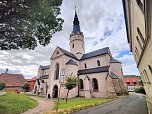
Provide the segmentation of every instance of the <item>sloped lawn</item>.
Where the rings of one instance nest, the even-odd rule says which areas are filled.
[[[82,98],[76,98],[74,99],[69,99],[67,103],[66,104],[65,100],[60,100],[59,107],[58,114],[61,114],[73,112],[83,109],[87,108],[101,104],[112,101],[117,99],[118,98],[112,99],[95,98],[88,99]],[[55,102],[55,104],[52,110],[53,111],[51,111],[46,114],[55,114],[56,106],[57,101],[53,101]]]
[[[27,96],[23,94],[11,93],[7,93],[4,95],[0,96],[0,114],[19,114],[28,110],[28,109],[36,107],[38,105],[37,101],[34,101],[36,100],[30,98]]]

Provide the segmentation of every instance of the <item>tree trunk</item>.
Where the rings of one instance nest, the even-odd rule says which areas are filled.
[[[68,90],[66,98],[66,104],[67,102],[69,92],[69,90]]]

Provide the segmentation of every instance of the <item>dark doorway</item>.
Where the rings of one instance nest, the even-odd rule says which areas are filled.
[[[50,98],[50,94],[48,94],[48,98]]]
[[[58,96],[58,86],[56,84],[53,88],[53,98],[57,98]]]
[[[36,87],[35,85],[34,94],[36,94],[37,89],[37,85]]]

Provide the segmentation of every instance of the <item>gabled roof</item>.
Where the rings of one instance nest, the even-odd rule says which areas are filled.
[[[58,47],[64,54],[68,56],[78,60],[78,58],[73,54],[59,47]]]
[[[30,79],[27,79],[26,78],[27,82],[36,81],[37,77],[34,77]]]
[[[48,79],[49,77],[49,75],[44,75],[39,78],[40,79]]]
[[[122,63],[112,57],[110,59],[111,64],[112,63]]]
[[[68,65],[77,65],[76,62],[71,59],[65,64]]]
[[[23,87],[26,82],[27,84],[27,82],[22,74],[13,74],[3,73],[1,74],[0,75],[0,82],[5,82],[6,86],[7,87],[11,87],[9,86],[14,87]]]
[[[115,75],[115,74],[111,72],[110,76],[111,76],[112,79],[118,79],[117,75]]]
[[[101,55],[106,54],[108,54],[109,48],[110,47],[106,47],[106,48],[101,49],[91,52],[84,54],[80,60],[82,60],[90,58]]]
[[[51,68],[50,67],[50,65],[48,65],[44,66],[40,65],[39,69],[43,70]]]
[[[94,73],[107,72],[109,71],[109,67],[111,66],[104,66],[100,67],[93,68],[81,70],[78,71],[78,75],[89,74]]]

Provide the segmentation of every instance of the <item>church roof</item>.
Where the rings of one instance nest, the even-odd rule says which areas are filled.
[[[112,63],[122,63],[112,57],[110,59],[111,64]]]
[[[80,28],[79,21],[76,10],[76,6],[75,9],[75,15],[73,23],[73,31],[72,32],[74,33],[81,32]]]
[[[68,65],[77,65],[76,62],[71,59],[65,64]]]
[[[50,65],[48,65],[44,66],[40,65],[39,69],[43,70],[51,68],[50,67]]]
[[[88,74],[97,73],[104,72],[108,72],[110,66],[103,66],[101,67],[92,68],[88,69],[80,70],[78,71],[78,75]]]
[[[84,54],[80,60],[82,60],[90,58],[101,55],[106,54],[108,54],[109,48],[110,47],[108,47],[94,51]]]
[[[118,79],[117,75],[115,75],[115,74],[111,72],[111,75],[110,75],[112,79]]]
[[[44,75],[39,78],[40,79],[48,79],[49,77],[49,75]]]
[[[59,47],[58,47],[64,54],[71,57],[75,59],[78,59],[76,56],[69,52]]]

